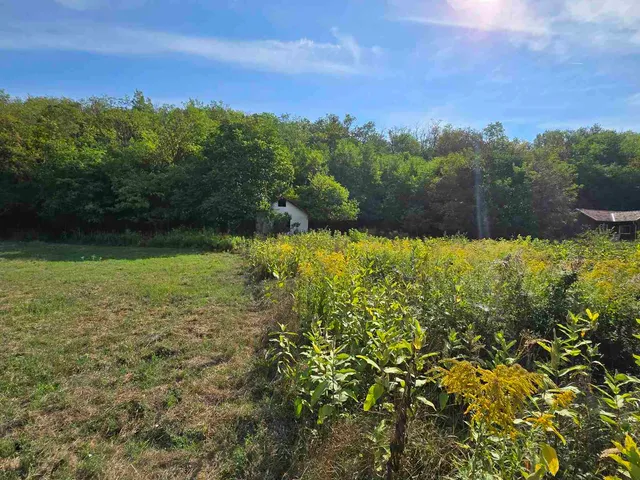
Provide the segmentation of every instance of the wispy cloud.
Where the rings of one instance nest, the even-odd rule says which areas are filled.
[[[426,24],[486,31],[501,31],[526,34],[536,36],[547,35],[549,31],[548,26],[544,19],[538,16],[525,0],[449,0],[441,3],[443,8],[433,10],[429,7],[432,3],[424,2],[419,5],[411,2],[395,2],[405,13],[400,13],[396,19],[400,20]]]
[[[419,2],[415,0],[389,0],[392,12],[391,18],[395,20],[422,24],[482,31],[497,31],[528,35],[537,37],[550,35],[549,26],[544,17],[540,16],[529,4],[527,0],[437,0],[433,2]]]
[[[613,115],[611,116],[589,116],[579,117],[562,120],[552,120],[541,122],[536,125],[539,129],[577,129],[582,127],[586,127],[594,125],[598,125],[604,128],[619,131],[636,131],[640,130],[640,124],[635,116],[622,115],[618,116]]]
[[[55,2],[64,7],[69,8],[75,10],[80,10],[80,11],[92,9],[100,7],[104,3],[100,0],[55,0]]]
[[[346,34],[341,33],[335,26],[332,30],[332,33],[339,43],[346,51],[350,52],[357,66],[360,64],[362,57],[362,49],[358,44],[356,40],[352,35]]]
[[[636,93],[628,97],[627,102],[629,105],[636,106],[640,106],[640,93]]]
[[[420,2],[416,0],[388,0],[391,11],[390,19],[429,25],[489,32],[502,32],[511,36],[512,43],[537,51],[549,50],[562,55],[576,49],[624,53],[640,50],[640,2],[633,0],[438,0],[432,2]]]
[[[205,58],[214,61],[239,65],[248,68],[290,74],[313,73],[335,75],[351,75],[367,73],[370,68],[367,63],[376,56],[377,49],[360,47],[353,37],[334,30],[337,43],[322,43],[307,39],[291,41],[269,40],[236,40],[213,37],[201,37],[99,24],[20,24],[0,27],[0,49],[11,50],[59,50],[85,52],[108,55],[152,55],[175,54]]]
[[[406,15],[404,16],[395,17],[396,20],[417,23],[427,25],[461,28],[473,30],[490,31],[500,31],[521,33],[525,33],[535,35],[544,35],[548,33],[533,26],[504,24],[491,22],[489,23],[475,22],[471,20],[442,18],[426,16]]]
[[[634,0],[565,0],[563,11],[558,17],[560,19],[567,18],[571,20],[579,22],[601,24],[606,23],[619,26],[637,27],[640,20],[640,4]]]
[[[144,4],[146,0],[53,0],[58,4],[69,9],[81,11],[92,10],[105,8],[116,9],[127,9],[140,7]]]
[[[400,110],[387,112],[379,125],[384,129],[396,127],[415,129],[424,129],[434,124],[438,124],[447,125],[447,124],[480,129],[486,126],[491,121],[486,118],[473,118],[467,115],[465,111],[451,102],[447,102],[442,104],[429,106],[423,110]]]

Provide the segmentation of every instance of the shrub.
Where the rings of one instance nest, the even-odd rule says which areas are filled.
[[[285,236],[253,242],[249,248],[250,263],[257,278],[277,278],[276,287],[292,293],[298,324],[273,332],[270,357],[277,369],[280,385],[295,414],[311,428],[351,418],[370,424],[369,415],[377,420],[368,437],[376,440],[369,473],[393,478],[407,471],[401,459],[414,471],[421,456],[419,446],[410,445],[412,423],[435,425],[442,440],[456,435],[462,447],[449,450],[441,474],[461,478],[542,478],[560,473],[565,478],[596,478],[614,467],[601,464],[600,455],[614,441],[620,442],[637,427],[640,394],[631,355],[636,349],[637,314],[640,310],[640,250],[636,244],[605,242],[598,238],[586,249],[584,241],[556,243],[530,239],[470,241],[459,237],[417,240],[385,239],[353,232],[346,235],[317,232],[293,237]],[[423,447],[430,449],[447,442],[441,441]]]
[[[84,244],[94,244],[114,246],[162,247],[200,249],[214,251],[235,251],[244,247],[248,241],[242,237],[222,234],[210,229],[195,230],[191,229],[175,229],[165,232],[160,232],[149,234],[131,231],[119,232],[91,232],[87,233],[78,231],[63,234],[57,240],[65,243]]]

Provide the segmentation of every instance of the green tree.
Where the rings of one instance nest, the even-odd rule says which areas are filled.
[[[349,199],[349,191],[331,176],[325,174],[319,173],[311,177],[309,184],[299,189],[299,199],[300,203],[307,211],[311,219],[320,221],[329,220],[356,220],[358,213],[358,205],[356,201]]]
[[[201,160],[196,159],[180,171],[172,200],[178,210],[188,212],[186,216],[195,222],[213,225],[226,230],[234,230],[244,221],[254,219],[259,212],[269,209],[271,200],[287,190],[293,179],[293,170],[290,153],[280,139],[271,118],[254,115],[241,120],[223,121],[218,130],[207,139]]]
[[[531,194],[532,208],[536,223],[535,230],[529,233],[546,238],[552,238],[566,236],[572,232],[576,219],[576,202],[579,190],[576,181],[577,176],[575,167],[562,160],[559,153],[554,149],[537,149],[530,158],[527,173],[531,181]]]
[[[435,171],[434,177],[428,188],[428,196],[429,214],[427,218],[432,228],[437,230],[437,232],[450,234],[459,233],[477,237],[475,183],[477,179],[474,170],[474,155],[468,151],[460,153],[453,153],[443,157],[437,157],[432,162],[432,167]]]

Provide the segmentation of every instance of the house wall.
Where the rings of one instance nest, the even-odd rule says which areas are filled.
[[[618,225],[617,233],[619,233],[621,240],[636,240],[637,236],[637,222],[626,222]],[[624,230],[628,230],[628,233],[622,233],[622,226],[628,227]]]
[[[587,227],[591,229],[598,229],[602,227],[613,231],[617,238],[621,240],[635,240],[638,236],[639,229],[637,222],[602,222],[596,221],[590,218],[580,218],[580,223],[583,227]],[[621,232],[621,226],[628,226],[630,231],[628,234]]]
[[[287,199],[285,207],[279,207],[277,201],[272,204],[272,209],[281,213],[288,213],[291,218],[291,233],[302,232],[307,232],[309,228],[308,219],[308,215],[302,210],[289,201]]]

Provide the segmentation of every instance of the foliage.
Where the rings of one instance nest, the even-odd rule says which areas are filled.
[[[278,381],[293,413],[310,427],[320,429],[346,418],[357,418],[371,429],[366,438],[372,452],[367,477],[405,478],[409,469],[419,468],[413,455],[437,441],[422,446],[411,444],[411,429],[436,424],[435,438],[457,438],[436,478],[539,479],[550,477],[593,479],[612,471],[612,464],[602,464],[601,453],[638,427],[639,379],[629,361],[636,350],[640,291],[637,244],[583,240],[559,243],[521,238],[510,241],[469,241],[460,237],[420,240],[384,239],[359,233],[344,235],[321,232],[298,236],[273,238],[252,243],[248,253],[255,276],[277,278],[275,286],[293,294],[296,319],[273,333],[269,358],[278,371]]]
[[[137,232],[127,231],[122,233],[114,232],[100,232],[86,233],[79,231],[65,233],[54,240],[65,243],[76,244],[90,244],[116,246],[187,248],[194,248],[215,251],[232,251],[241,249],[246,242],[242,237],[227,235],[221,235],[210,229],[191,230],[185,229],[175,229],[170,231],[151,234],[144,234]]]
[[[201,217],[204,223],[228,230],[236,230],[242,221],[255,219],[258,213],[269,210],[272,199],[285,190],[291,180],[293,173],[289,151],[279,141],[275,127],[270,120],[259,117],[252,117],[242,121],[224,122],[220,125],[218,133],[208,139],[204,148],[204,160],[189,166],[195,170],[187,169],[188,176],[183,178],[184,184],[180,190],[183,199],[193,205],[192,212]]]
[[[300,199],[318,222],[358,218],[362,224],[419,235],[463,234],[472,237],[514,237],[520,234],[546,238],[563,238],[575,232],[575,207],[631,210],[640,208],[640,136],[632,132],[619,133],[596,127],[574,131],[549,131],[539,135],[533,143],[508,138],[501,124],[494,122],[481,131],[436,124],[419,130],[395,129],[382,133],[370,122],[359,125],[353,116],[328,115],[315,121],[268,114],[247,115],[218,103],[206,105],[193,100],[181,106],[156,106],[139,91],[131,99],[91,98],[85,100],[33,97],[22,99],[3,95],[0,99],[0,221],[9,228],[29,228],[56,233],[77,229],[87,230],[166,229],[179,226],[215,228],[220,231],[240,232],[252,229],[257,216],[282,194]]]
[[[349,199],[349,193],[347,189],[337,182],[329,175],[319,173],[314,175],[310,179],[309,184],[300,188],[300,199],[301,205],[305,208],[312,219],[317,220],[353,220],[357,217],[358,211],[358,206],[356,201]]]
[[[629,434],[625,436],[624,444],[615,441],[614,444],[618,453],[609,453],[608,457],[614,460],[618,463],[618,470],[622,476],[634,480],[640,479],[640,448],[639,450],[636,443]],[[620,477],[608,476],[606,480],[620,480]]]
[[[489,428],[510,433],[514,428],[513,422],[527,401],[541,386],[542,377],[537,374],[529,372],[519,365],[498,365],[492,370],[484,369],[473,365],[467,361],[462,361],[454,364],[445,374],[441,382],[448,394],[455,394],[461,397],[468,406],[465,413],[470,413],[473,422],[484,424]]]

